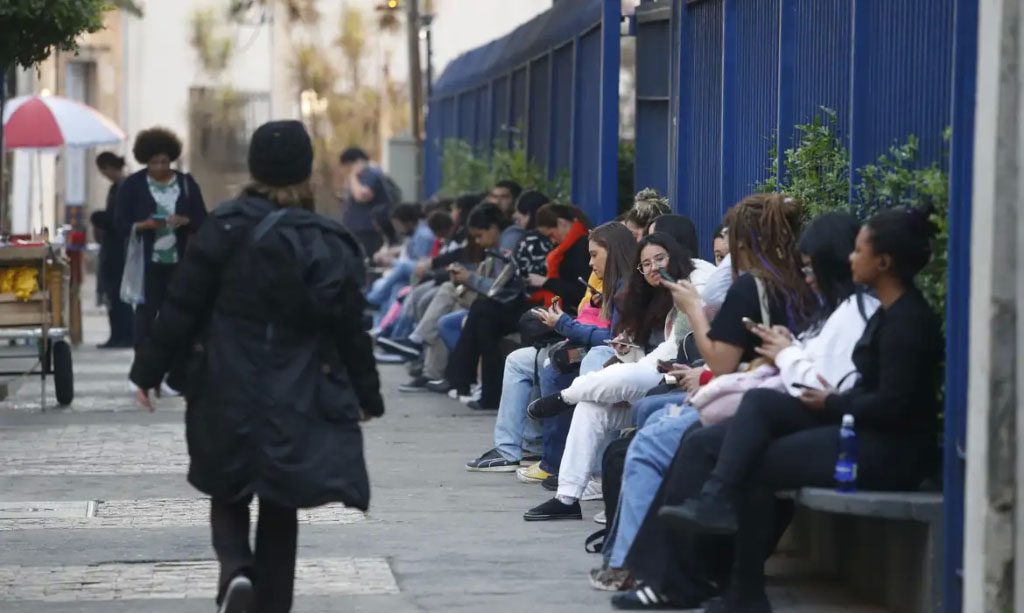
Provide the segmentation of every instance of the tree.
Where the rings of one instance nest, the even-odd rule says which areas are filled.
[[[341,50],[347,62],[353,91],[358,91],[361,87],[360,75],[362,58],[364,54],[366,43],[362,11],[353,7],[346,7],[343,13],[340,28],[341,32],[336,44]]]

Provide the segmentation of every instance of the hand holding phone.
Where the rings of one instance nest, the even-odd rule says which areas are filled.
[[[680,367],[675,363],[671,361],[667,360],[658,360],[657,365],[658,371],[664,373],[668,373],[679,369]]]
[[[665,280],[671,283],[676,283],[676,280],[670,276],[664,268],[659,268],[657,271],[660,276]]]
[[[748,317],[743,317],[741,320],[742,322],[748,330],[748,331],[752,331],[757,328],[759,324]]]

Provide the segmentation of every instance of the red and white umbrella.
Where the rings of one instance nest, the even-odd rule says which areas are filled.
[[[120,143],[125,139],[125,134],[115,123],[94,109],[76,101],[52,95],[39,96],[34,95],[14,98],[6,103],[3,114],[4,134],[4,147],[8,149],[52,149],[64,146],[83,148]]]

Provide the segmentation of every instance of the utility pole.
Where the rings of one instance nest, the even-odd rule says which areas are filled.
[[[421,130],[422,120],[423,101],[422,78],[420,56],[420,41],[419,37],[420,25],[419,4],[418,0],[407,0],[407,30],[409,61],[409,84],[411,107],[411,130],[416,153],[416,199],[421,200],[424,195],[423,177],[424,173],[423,135]]]

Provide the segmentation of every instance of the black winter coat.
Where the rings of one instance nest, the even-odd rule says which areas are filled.
[[[144,389],[156,388],[171,367],[183,361],[188,451],[191,459],[188,479],[196,488],[216,499],[234,500],[249,493],[287,507],[304,508],[339,501],[356,508],[367,509],[369,489],[358,422],[362,413],[376,417],[384,413],[371,339],[362,326],[364,270],[360,246],[340,224],[301,209],[286,209],[271,231],[263,235],[261,221],[278,209],[268,201],[251,196],[221,205],[199,230],[173,280],[151,335],[138,350],[130,379]]]

